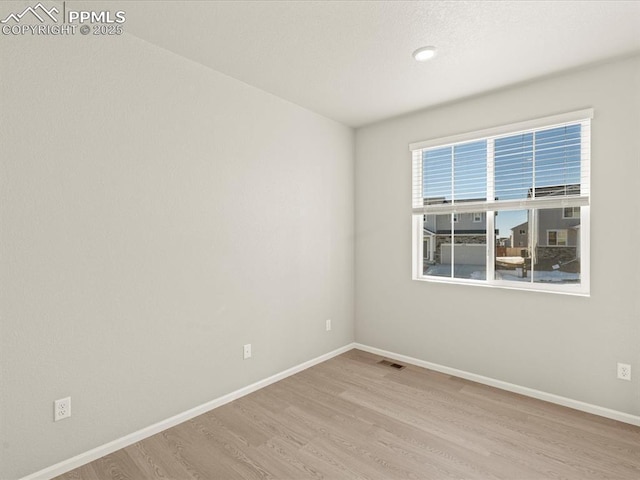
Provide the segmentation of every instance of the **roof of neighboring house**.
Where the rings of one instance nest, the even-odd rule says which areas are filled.
[[[428,198],[423,198],[423,204],[426,205],[449,204],[453,203],[453,201],[444,197],[432,197]],[[486,201],[486,198],[477,198],[473,199],[456,199],[455,202],[456,203],[481,202]]]
[[[451,203],[444,197],[431,197],[429,198],[423,198],[423,204],[426,205],[438,204]]]
[[[510,230],[514,230],[519,229],[523,227],[527,227],[528,229],[528,221],[526,221],[522,223],[511,228]]]
[[[540,187],[530,188],[527,195],[530,199],[533,196],[532,191],[534,192],[536,198],[542,197],[555,196],[563,196],[580,195],[580,184],[565,184],[563,185],[559,185]]]
[[[488,230],[484,229],[470,230],[465,230],[455,229],[454,232],[457,235],[473,235],[486,234]],[[451,230],[437,230],[435,233],[438,235],[451,235]],[[494,233],[498,234],[498,229],[496,229]]]

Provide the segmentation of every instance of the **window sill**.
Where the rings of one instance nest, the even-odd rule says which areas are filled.
[[[586,297],[590,297],[590,292],[585,290],[584,285],[565,285],[559,286],[555,285],[523,283],[494,281],[490,283],[484,280],[462,279],[454,279],[443,277],[414,277],[413,280],[428,283],[435,283],[457,285],[477,286],[487,288],[493,288],[534,292]]]

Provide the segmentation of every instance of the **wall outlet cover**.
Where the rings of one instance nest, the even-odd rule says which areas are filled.
[[[71,400],[70,396],[65,398],[56,400],[54,403],[54,421],[62,420],[71,416]]]
[[[631,365],[627,364],[619,363],[617,365],[617,378],[620,379],[630,381],[631,379]]]

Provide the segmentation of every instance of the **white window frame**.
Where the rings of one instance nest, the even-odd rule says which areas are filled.
[[[482,221],[482,213],[479,213],[477,212],[472,214],[473,216],[473,223],[481,223]]]
[[[453,215],[453,221],[454,223],[458,223],[460,219],[460,214],[454,212],[452,215]]]
[[[413,217],[412,278],[419,281],[439,283],[461,284],[586,296],[590,296],[590,158],[591,120],[594,115],[593,108],[577,111],[456,135],[413,143],[409,145],[413,162]],[[495,236],[491,232],[495,232],[495,214],[503,210],[535,210],[566,207],[580,207],[580,227],[579,232],[581,272],[579,284],[557,284],[537,282],[518,282],[495,279]],[[548,129],[576,123],[580,123],[582,127],[581,171],[580,194],[576,196],[552,197],[518,200],[494,200],[494,157],[493,147],[495,139],[516,134]],[[423,275],[423,256],[422,252],[423,232],[422,222],[425,214],[466,213],[474,213],[478,211],[484,212],[486,217],[487,247],[486,280],[479,280]],[[441,147],[481,140],[487,140],[487,201],[480,203],[458,203],[452,202],[446,205],[424,205],[422,194],[422,150],[430,148]],[[529,235],[537,234],[537,229],[529,228]]]

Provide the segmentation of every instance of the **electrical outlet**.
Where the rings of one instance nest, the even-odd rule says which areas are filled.
[[[54,403],[54,421],[58,421],[67,418],[71,416],[71,397],[67,397],[62,399],[56,400]]]
[[[631,379],[631,365],[627,364],[619,363],[617,365],[617,378],[620,379],[630,381]]]
[[[326,322],[326,331],[331,331],[332,327],[332,323],[331,319],[327,319]]]
[[[252,354],[252,351],[251,344],[245,344],[243,348],[243,359],[246,359],[244,360],[251,358]]]

